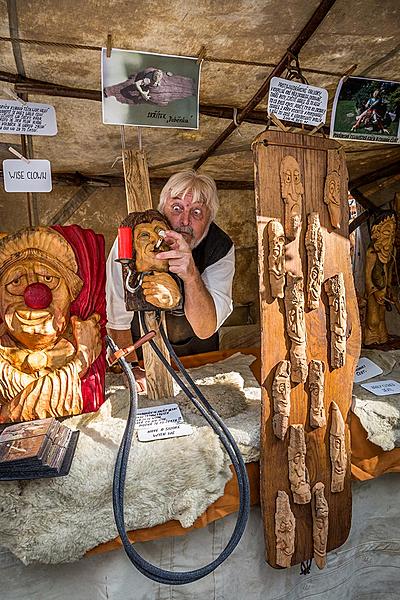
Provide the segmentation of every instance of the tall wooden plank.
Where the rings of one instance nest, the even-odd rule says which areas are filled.
[[[124,150],[122,154],[123,160],[127,205],[128,212],[144,211],[152,208],[152,202],[148,169],[146,156],[144,151]],[[173,385],[171,376],[150,347],[150,344],[144,344],[143,349],[144,368],[146,372],[147,388],[148,397],[153,400],[158,400],[167,397],[173,396]],[[157,330],[156,316],[154,312],[145,312],[146,325],[151,329]],[[168,351],[158,331],[154,340],[168,361],[170,362]],[[163,314],[163,325],[165,329],[165,317]]]
[[[295,551],[292,560],[292,565],[313,557],[312,518],[311,504],[295,504],[290,490],[287,455],[289,435],[282,441],[275,437],[272,427],[273,408],[272,383],[277,364],[282,360],[289,359],[290,340],[286,332],[284,300],[272,297],[269,283],[267,224],[271,218],[278,218],[284,224],[284,204],[282,199],[279,168],[282,158],[289,154],[299,162],[304,189],[301,232],[297,239],[286,245],[286,270],[304,277],[304,289],[307,296],[307,258],[305,244],[307,217],[311,212],[318,212],[326,248],[324,271],[324,281],[339,272],[343,273],[345,283],[348,332],[345,366],[334,370],[330,367],[329,301],[323,288],[318,309],[305,309],[307,337],[307,361],[322,360],[325,365],[325,405],[327,426],[315,429],[311,428],[309,419],[310,401],[308,383],[291,383],[291,403],[289,424],[304,424],[307,449],[306,462],[312,486],[320,480],[325,486],[325,493],[329,506],[329,529],[327,551],[331,550],[343,544],[349,533],[351,522],[350,447],[348,420],[355,368],[359,357],[361,340],[359,318],[350,260],[350,247],[348,237],[347,174],[343,153],[337,142],[318,137],[277,132],[264,132],[254,140],[256,205],[258,230],[261,321],[261,346],[263,397],[261,432],[261,498],[268,563],[276,568],[275,505],[278,489],[287,492],[296,521]],[[330,493],[331,467],[329,451],[329,434],[331,422],[331,401],[337,402],[346,423],[346,444],[348,459],[344,492]],[[327,152],[338,149],[341,174],[341,229],[333,229],[324,199],[324,185],[327,168]]]

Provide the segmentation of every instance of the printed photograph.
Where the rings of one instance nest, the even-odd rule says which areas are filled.
[[[108,124],[195,129],[199,127],[199,90],[200,68],[196,58],[157,54],[116,49],[112,49],[111,56],[107,59],[105,47],[102,51],[102,93],[103,123]]]
[[[400,82],[354,77],[350,77],[345,81],[341,80],[336,91],[332,112],[330,137],[343,139],[398,144],[400,135],[399,127],[400,113]]]

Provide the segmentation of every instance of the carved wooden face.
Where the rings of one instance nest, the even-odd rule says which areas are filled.
[[[282,161],[280,170],[281,188],[282,197],[287,205],[293,229],[297,229],[300,225],[301,221],[301,201],[304,190],[301,180],[300,169],[299,165],[295,158],[289,155],[284,157]]]
[[[55,267],[33,258],[27,258],[16,263],[5,271],[0,282],[0,315],[4,322],[10,335],[27,348],[34,350],[44,349],[54,344],[67,327],[69,320],[69,311],[71,299],[67,285],[64,279]],[[42,285],[41,289],[45,296],[40,308],[32,308],[27,301],[28,286],[38,283]]]
[[[385,264],[389,262],[393,254],[393,249],[396,231],[396,221],[394,216],[388,218],[372,227],[372,239],[374,248],[380,261]]]
[[[344,475],[346,468],[346,452],[344,442],[341,436],[331,435],[330,438],[330,453],[331,459],[335,473],[340,476]]]
[[[329,213],[332,226],[336,228],[340,228],[341,212],[340,197],[341,183],[339,174],[335,171],[331,171],[331,172],[327,174],[325,183],[324,200],[327,205]]]
[[[299,343],[303,342],[305,338],[304,315],[304,309],[303,300],[300,294],[296,293],[295,288],[293,288],[290,298],[291,303],[290,307],[288,311],[288,328],[290,331],[290,338]]]
[[[345,341],[346,337],[347,318],[345,298],[343,294],[339,292],[334,295],[333,302],[333,308],[335,312],[335,317],[336,319],[334,325],[333,330],[335,334],[340,341]]]
[[[268,232],[269,242],[269,266],[277,275],[283,275],[284,271],[284,256],[285,240],[284,231],[282,225],[279,223],[272,221],[270,224]]]
[[[293,555],[294,549],[294,537],[292,534],[295,526],[295,522],[293,518],[287,515],[282,515],[278,523],[278,540],[279,550],[289,557]]]
[[[136,226],[134,230],[134,239],[133,241],[136,253],[136,270],[139,272],[155,271],[164,272],[168,271],[168,261],[157,259],[156,254],[162,250],[155,250],[155,245],[160,239],[158,232],[166,230],[166,224],[160,220],[154,220],[150,223],[142,223]]]

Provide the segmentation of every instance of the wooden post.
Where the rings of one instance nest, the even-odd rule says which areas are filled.
[[[128,214],[129,212],[142,211],[152,208],[152,202],[148,169],[146,156],[144,151],[124,150],[122,151]],[[146,372],[147,386],[147,394],[150,400],[158,400],[167,397],[173,396],[173,388],[172,377],[153,351],[150,344],[144,344],[143,349],[144,368]],[[146,312],[145,317],[146,323],[149,329],[157,330],[156,316],[155,312]],[[170,363],[167,349],[159,333],[156,336],[153,340]],[[163,327],[166,328],[165,319],[165,315],[162,315],[162,321]],[[144,335],[144,330],[140,332]]]

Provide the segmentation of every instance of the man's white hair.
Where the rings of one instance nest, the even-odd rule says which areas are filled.
[[[161,191],[158,209],[164,215],[164,208],[167,200],[174,197],[185,197],[186,193],[191,192],[193,197],[191,203],[199,203],[206,206],[210,211],[210,222],[215,219],[219,206],[219,202],[216,185],[214,181],[210,176],[198,173],[192,169],[179,172],[171,176]]]

